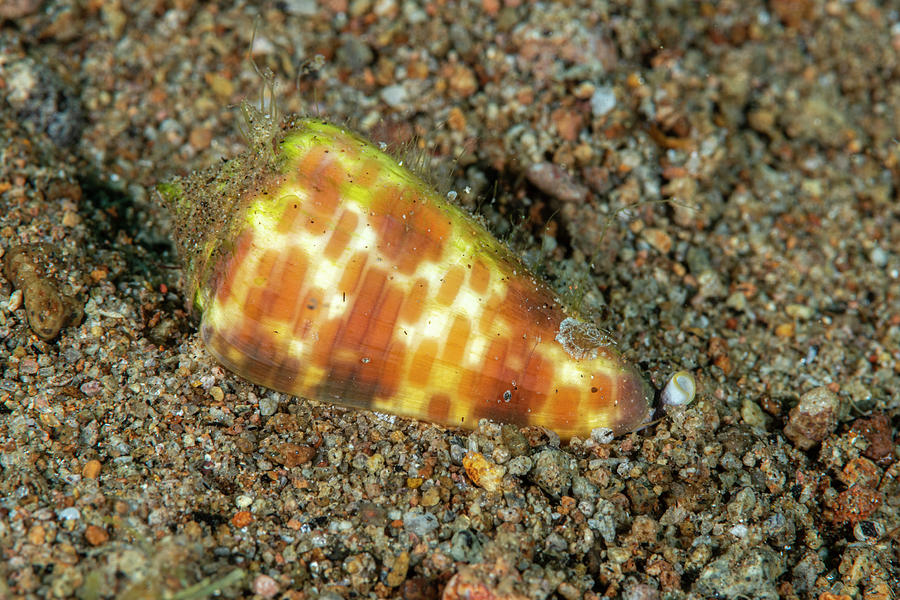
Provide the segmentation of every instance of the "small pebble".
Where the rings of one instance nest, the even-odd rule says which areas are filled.
[[[568,202],[582,202],[586,199],[588,191],[586,187],[577,182],[561,167],[555,164],[547,162],[531,164],[526,171],[526,176],[528,180],[543,192],[557,199]]]
[[[267,417],[273,415],[276,411],[278,407],[278,401],[270,396],[266,396],[259,399],[259,406],[260,414]]]
[[[641,233],[643,239],[655,249],[662,254],[667,254],[672,250],[673,241],[670,235],[663,230],[658,228],[646,228]]]
[[[399,84],[395,84],[382,89],[380,95],[382,99],[389,106],[393,108],[399,108],[406,104],[408,100],[408,94],[404,86]]]
[[[273,578],[267,575],[258,575],[253,582],[253,592],[263,598],[272,598],[278,594],[279,590],[279,585]]]
[[[811,318],[815,314],[815,310],[811,307],[803,304],[788,304],[785,308],[785,313],[792,318],[805,321]]]
[[[840,399],[826,387],[817,387],[807,392],[801,397],[799,402],[790,412],[788,421],[783,430],[786,436],[800,449],[807,450],[823,440],[837,428]]]
[[[238,511],[233,517],[231,521],[234,526],[238,528],[243,528],[249,525],[253,520],[252,514],[248,511]]]
[[[475,452],[469,452],[462,460],[466,473],[475,485],[483,488],[488,491],[497,491],[501,488],[502,479],[506,471],[505,467],[496,464],[486,459],[482,454]]]
[[[87,462],[84,466],[82,470],[82,476],[86,479],[95,479],[99,476],[101,469],[101,464],[99,460],[94,459]]]
[[[403,524],[405,529],[410,532],[422,537],[438,528],[439,524],[436,516],[428,512],[424,512],[410,511],[405,514],[403,518]]]
[[[616,98],[614,89],[610,86],[602,85],[595,88],[590,100],[591,111],[594,117],[601,117],[612,111],[616,105]]]
[[[109,535],[105,529],[95,525],[89,525],[85,531],[85,538],[90,545],[97,547],[109,540]]]
[[[6,19],[13,20],[22,18],[36,12],[43,5],[43,0],[4,0],[0,5],[0,19]]]
[[[404,551],[395,557],[385,580],[385,584],[389,587],[398,587],[405,581],[409,567],[410,559],[408,552]]]
[[[41,545],[45,542],[46,533],[45,529],[41,524],[36,524],[29,529],[27,536],[29,542],[35,545]]]
[[[22,305],[23,295],[22,290],[18,289],[13,291],[9,298],[6,309],[10,312],[14,312],[19,309]]]
[[[80,519],[81,515],[79,510],[74,507],[68,507],[63,509],[58,512],[58,516],[59,520],[64,521],[72,521]]]
[[[534,463],[530,478],[546,493],[552,497],[557,498],[568,492],[572,478],[577,472],[574,459],[569,455],[558,449],[549,448],[538,453],[533,457]]]

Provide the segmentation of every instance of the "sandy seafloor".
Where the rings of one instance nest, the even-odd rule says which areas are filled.
[[[130,2],[17,0],[0,3],[0,246],[7,275],[0,282],[0,598],[418,598],[567,598],[897,598],[900,587],[900,455],[896,443],[900,380],[900,6],[854,1],[593,2],[341,0],[209,5],[191,0]],[[221,369],[204,349],[186,307],[169,218],[152,191],[156,183],[242,152],[238,102],[257,99],[264,85],[247,58],[256,21],[255,63],[275,73],[279,107],[350,124],[379,141],[422,146],[441,185],[479,215],[533,267],[591,314],[658,388],[679,368],[696,374],[698,400],[646,430],[617,439],[560,441],[547,431],[484,424],[474,433],[334,407],[267,391]],[[72,298],[77,320],[46,342],[27,323],[28,300],[49,285]],[[494,492],[474,484],[460,462],[467,451],[482,453],[500,483]]]

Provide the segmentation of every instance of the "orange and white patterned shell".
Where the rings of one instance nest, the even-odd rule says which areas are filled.
[[[565,439],[605,427],[622,434],[650,418],[652,391],[638,372],[613,349],[591,339],[595,331],[560,304],[552,290],[467,213],[446,201],[423,181],[365,139],[342,128],[314,119],[291,121],[272,141],[273,160],[236,159],[206,183],[160,189],[174,205],[196,307],[202,311],[201,336],[210,352],[229,369],[251,381],[290,394],[455,426],[474,427],[480,418],[552,429]]]

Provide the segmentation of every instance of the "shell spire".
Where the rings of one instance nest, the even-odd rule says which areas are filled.
[[[267,144],[260,144],[216,170],[159,187],[171,207],[193,307],[201,313],[200,335],[210,352],[230,370],[256,383],[298,396],[426,420],[450,426],[474,427],[480,418],[552,429],[565,439],[603,427],[622,434],[650,418],[653,391],[638,372],[607,344],[601,333],[559,302],[551,289],[469,214],[443,198],[421,179],[358,134],[315,118],[288,119]]]

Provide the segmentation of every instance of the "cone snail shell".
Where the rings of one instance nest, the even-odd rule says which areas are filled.
[[[553,291],[465,211],[447,201],[421,179],[364,138],[316,118],[287,119],[265,148],[256,148],[210,172],[159,186],[176,219],[176,235],[194,308],[201,312],[200,333],[207,348],[226,368],[251,381],[289,394],[456,426],[474,428],[480,418],[552,429],[565,439],[605,427],[618,434],[635,428],[650,417],[653,392],[637,370],[604,342],[598,331],[560,303]]]

